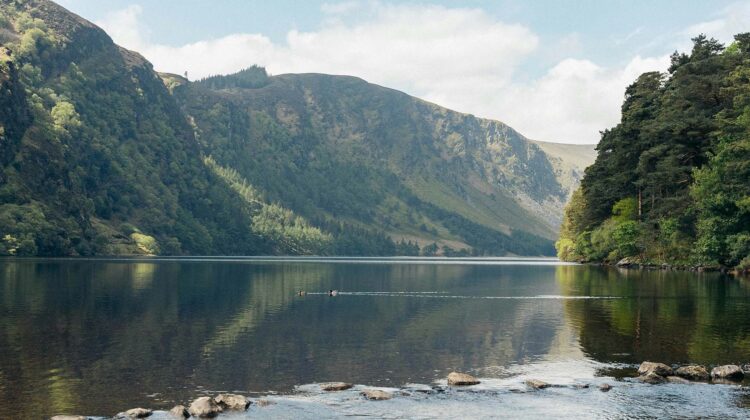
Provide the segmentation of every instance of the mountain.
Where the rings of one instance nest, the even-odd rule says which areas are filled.
[[[589,148],[530,141],[505,124],[456,112],[353,77],[312,74],[268,76],[263,68],[254,67],[229,76],[216,76],[192,83],[176,75],[158,74],[142,56],[116,46],[101,29],[47,0],[2,2],[0,41],[4,46],[0,59],[0,141],[0,254],[25,255],[190,254],[328,254],[367,255],[420,254],[549,255],[559,225],[562,207],[579,181]]]
[[[727,47],[702,35],[693,39],[693,47],[690,54],[674,53],[667,74],[653,72],[643,74],[627,89],[620,123],[602,134],[595,163],[586,170],[582,183],[565,212],[565,219],[557,246],[561,258],[616,262],[627,256],[632,262],[688,266],[750,268],[750,33],[735,35],[735,41]]]
[[[48,1],[5,1],[0,4],[3,45],[0,100],[3,111],[2,166],[0,176],[0,253],[16,255],[76,255],[153,253],[227,254],[268,252],[270,248],[244,221],[250,216],[233,191],[205,166],[192,130],[174,100],[149,63],[138,54],[117,47],[101,29]]]
[[[291,74],[269,77],[262,68],[251,68],[234,75],[213,77],[192,83],[173,75],[162,75],[192,122],[204,150],[221,165],[235,169],[249,183],[264,191],[267,200],[278,202],[322,226],[330,219],[362,226],[378,226],[395,239],[413,240],[423,246],[436,240],[454,248],[473,248],[495,253],[503,247],[520,255],[541,250],[509,249],[511,242],[536,243],[556,235],[562,207],[580,179],[588,156],[593,162],[593,147],[560,145],[530,141],[503,123],[459,113],[353,77],[316,74]]]

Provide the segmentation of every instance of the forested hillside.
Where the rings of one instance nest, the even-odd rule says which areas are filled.
[[[750,268],[750,34],[741,34],[726,48],[715,40],[700,36],[693,39],[694,44],[690,54],[675,53],[667,74],[645,73],[627,89],[620,124],[603,133],[595,163],[586,170],[581,186],[567,207],[557,248],[560,257],[567,260],[616,261],[628,256],[635,262],[714,267]]]
[[[170,254],[467,255],[551,255],[563,205],[581,176],[584,162],[573,160],[564,145],[547,150],[501,123],[461,114],[352,77],[320,75],[286,75],[269,77],[263,68],[254,67],[230,76],[217,76],[193,83],[174,75],[158,74],[140,54],[117,47],[103,30],[47,0],[0,2],[0,255],[31,256]]]
[[[4,47],[0,57],[0,87],[2,166],[0,173],[0,254],[25,255],[158,254],[261,253],[270,251],[269,245],[249,228],[248,211],[236,198],[236,194],[204,165],[191,128],[165,87],[141,55],[118,48],[102,30],[48,1],[5,1],[0,4],[0,30]]]

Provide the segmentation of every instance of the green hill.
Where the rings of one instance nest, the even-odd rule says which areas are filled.
[[[576,148],[530,141],[505,124],[459,113],[353,77],[312,74],[269,76],[257,66],[235,74],[191,82],[171,74],[157,74],[142,56],[116,46],[101,29],[47,0],[2,2],[1,7],[0,40],[6,47],[0,55],[0,137],[0,255],[201,254],[330,254],[345,255],[442,254],[539,255],[552,253],[562,208],[586,163]]]

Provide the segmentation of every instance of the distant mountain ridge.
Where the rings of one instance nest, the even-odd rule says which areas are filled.
[[[564,203],[577,185],[586,162],[584,147],[556,145],[530,141],[503,123],[462,114],[353,77],[312,74],[269,76],[258,66],[230,75],[190,82],[176,75],[157,74],[141,55],[116,46],[101,29],[47,0],[1,3],[0,40],[6,47],[0,69],[0,105],[3,109],[0,182],[0,254],[23,255],[190,254],[337,254],[370,255],[454,253],[539,255],[551,254]]]

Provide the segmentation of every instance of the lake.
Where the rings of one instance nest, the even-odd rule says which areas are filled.
[[[356,416],[393,417],[599,417],[603,418],[685,416],[749,418],[750,393],[745,385],[692,384],[647,385],[632,380],[639,362],[646,360],[675,364],[698,363],[706,365],[750,363],[750,281],[712,273],[626,270],[564,264],[548,259],[502,259],[174,258],[170,259],[0,259],[0,418],[42,418],[61,413],[107,416],[138,406],[165,410],[200,396],[229,391],[267,399],[274,403],[233,417],[310,418]],[[479,386],[458,389],[445,387],[445,376],[454,369],[482,378]],[[357,392],[365,386],[401,389],[391,401],[365,401]],[[358,385],[354,390],[323,394],[313,383],[344,380]],[[537,378],[559,386],[537,391],[528,390],[523,381]],[[595,385],[606,382],[614,387],[609,393],[600,392]],[[426,385],[440,392],[415,392]],[[591,383],[587,390],[570,386]]]

